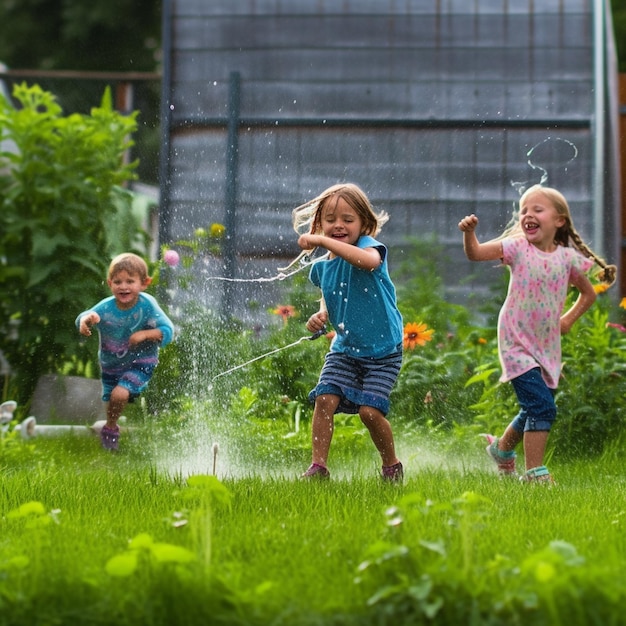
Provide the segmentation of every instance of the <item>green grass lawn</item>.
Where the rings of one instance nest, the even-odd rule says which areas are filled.
[[[345,450],[338,443],[332,481],[307,483],[295,479],[307,458],[306,450],[280,465],[275,458],[228,467],[228,447],[219,448],[217,479],[211,475],[211,439],[185,447],[133,437],[117,456],[103,453],[94,439],[37,440],[33,446],[15,442],[0,455],[0,624],[356,624],[565,624],[622,624],[626,587],[622,575],[626,559],[624,478],[619,457],[551,465],[557,486],[530,485],[499,478],[489,464],[480,441],[468,440],[461,456],[424,437],[398,441],[407,470],[404,486],[381,484],[371,448]]]

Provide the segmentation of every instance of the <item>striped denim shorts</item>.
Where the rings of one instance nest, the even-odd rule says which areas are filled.
[[[385,415],[389,412],[389,400],[390,394],[399,374],[402,362],[402,345],[394,353],[378,358],[355,358],[339,352],[332,352],[327,353],[317,386],[309,393],[309,401],[314,402],[317,397],[324,394],[338,395],[340,400],[336,413],[342,413],[353,414],[358,413],[361,406],[369,406],[377,409]]]
[[[138,366],[120,373],[110,372],[102,372],[101,377],[103,392],[102,400],[106,402],[110,400],[111,393],[114,387],[118,385],[125,388],[129,391],[129,402],[132,402],[146,389],[155,369],[155,365],[151,364]]]

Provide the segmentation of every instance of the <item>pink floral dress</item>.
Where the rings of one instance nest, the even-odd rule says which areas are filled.
[[[574,248],[558,246],[555,251],[548,253],[542,251],[522,237],[513,237],[502,240],[503,254],[503,263],[509,267],[511,275],[507,297],[500,312],[498,323],[498,341],[500,361],[502,366],[501,382],[509,381],[538,366],[548,387],[553,389],[557,388],[561,370],[561,344],[560,321],[569,286],[575,274],[583,274],[593,265],[593,261],[584,257]]]

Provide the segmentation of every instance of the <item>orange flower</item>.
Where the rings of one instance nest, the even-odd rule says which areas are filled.
[[[425,323],[420,322],[416,323],[407,323],[404,328],[404,332],[403,343],[404,349],[413,350],[417,345],[424,346],[426,342],[431,341],[434,331],[433,329],[429,329]]]
[[[288,318],[296,316],[296,311],[294,306],[290,305],[278,305],[277,308],[271,310],[270,312],[281,316],[281,317],[286,325]]]
[[[609,285],[606,283],[601,283],[593,285],[594,290],[596,294],[601,294],[605,292],[609,289]]]

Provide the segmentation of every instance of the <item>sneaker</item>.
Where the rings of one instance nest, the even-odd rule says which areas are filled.
[[[114,429],[104,425],[101,430],[100,435],[102,447],[107,450],[116,451],[118,450],[119,440],[119,426]]]
[[[535,483],[540,483],[544,484],[551,485],[555,484],[555,482],[546,466],[540,466],[527,470],[520,478],[520,482]]]
[[[503,475],[512,475],[516,474],[515,460],[516,456],[515,452],[509,453],[504,453],[498,449],[498,437],[489,434],[485,434],[488,444],[486,451],[489,456],[496,464],[499,472]]]
[[[390,482],[401,483],[403,480],[403,466],[401,462],[395,464],[390,466],[382,466],[381,477],[384,481]]]
[[[325,467],[317,463],[313,463],[301,476],[302,479],[330,479],[330,474],[329,470]]]

